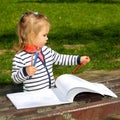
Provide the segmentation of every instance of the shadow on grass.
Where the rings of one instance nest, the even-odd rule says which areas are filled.
[[[36,3],[34,2],[39,3],[73,3],[77,2],[84,3],[84,2],[91,3],[101,3],[114,4],[112,3],[116,4],[120,4],[120,1],[118,0],[31,0],[33,1],[29,0],[21,0],[17,2],[22,3],[30,3],[28,2],[32,3]]]
[[[18,39],[16,34],[15,33],[11,33],[7,34],[7,31],[5,35],[5,33],[0,36],[0,48],[3,49],[8,49],[12,48],[14,43],[17,42],[17,38]]]
[[[58,29],[59,30],[55,32],[57,33],[51,34],[50,33],[50,38],[49,36],[51,42],[55,44],[81,44],[79,43],[83,44],[87,44],[93,42],[104,42],[102,41],[109,42],[114,42],[115,44],[120,43],[120,28],[119,30],[120,24],[115,24],[113,25],[112,23],[112,25],[101,27],[103,28],[95,29],[88,30],[78,29],[74,29],[67,27],[64,26]]]
[[[93,42],[104,42],[102,41],[108,42],[112,42],[116,44],[119,44],[120,42],[120,28],[119,30],[120,24],[113,24],[111,25],[105,26],[101,28],[97,29],[86,30],[82,29],[74,29],[66,26],[65,28],[65,26],[58,28],[54,34],[51,31],[49,35],[49,39],[48,43],[52,43],[52,45],[61,44],[61,45],[66,44],[87,44]],[[1,49],[8,49],[12,48],[12,47],[15,42],[18,42],[18,39],[16,34],[4,34],[0,36],[0,45]]]

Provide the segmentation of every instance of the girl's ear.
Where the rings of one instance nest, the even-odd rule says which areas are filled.
[[[28,43],[32,45],[34,45],[35,40],[36,36],[37,35],[33,32],[31,32],[28,37]]]

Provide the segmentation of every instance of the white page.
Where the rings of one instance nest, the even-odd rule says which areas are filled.
[[[117,95],[108,88],[103,84],[99,83],[93,83],[97,90],[97,91],[103,95],[106,95],[111,96],[117,98]]]
[[[44,89],[39,91],[27,92],[23,92],[17,93],[7,94],[7,96],[11,101],[17,109],[22,109],[26,108],[39,107],[46,106],[55,105],[67,103],[71,103],[61,94],[61,92],[56,88],[52,89]]]
[[[63,75],[62,75],[56,79],[56,85],[65,96],[67,96],[70,101],[73,100],[70,98],[74,98],[74,94],[75,96],[77,91],[77,93],[84,92],[88,92],[84,90],[86,89],[84,88],[89,89],[87,90],[90,91],[89,88],[90,90],[90,88],[94,88],[93,87],[92,83],[91,85],[90,82],[86,81],[87,80],[82,79],[70,74],[65,74]],[[91,90],[92,92],[96,92],[93,90]],[[78,89],[79,87],[79,91]]]
[[[84,82],[86,84],[88,84],[88,82],[82,79],[70,74],[64,74],[60,76],[56,79],[56,85],[60,90],[60,91],[66,95],[67,95],[67,94],[69,90],[78,86],[79,87],[83,86]]]
[[[92,83],[80,78],[70,74],[64,74],[57,78],[56,82],[56,86],[58,86],[58,87],[63,94],[64,92],[65,97],[66,95],[69,101],[73,101],[73,100],[76,94],[77,95],[78,93],[85,92],[89,92],[98,93],[102,95],[108,95],[113,97],[117,97],[114,93],[105,86],[101,84],[97,83]]]

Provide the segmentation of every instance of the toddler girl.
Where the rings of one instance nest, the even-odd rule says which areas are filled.
[[[48,35],[50,27],[50,23],[46,16],[39,14],[35,12],[26,12],[21,18],[18,24],[18,30],[19,44],[18,51],[15,56],[13,60],[12,74],[11,76],[14,82],[18,84],[23,83],[23,90],[26,91],[33,91],[48,88],[54,87],[55,85],[55,81],[53,73],[53,64],[58,65],[76,65],[81,63],[85,64],[89,62],[91,60],[89,59],[85,59],[90,57],[86,56],[72,55],[59,54],[59,53],[46,46],[45,45],[48,39],[47,35]]]

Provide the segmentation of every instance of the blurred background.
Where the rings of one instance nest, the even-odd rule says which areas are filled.
[[[17,24],[20,18],[24,12],[28,11],[32,11],[41,13],[47,16],[51,23],[51,29],[49,35],[48,34],[49,39],[47,45],[48,46],[60,53],[68,54],[83,55],[87,55],[91,57],[91,62],[76,72],[76,74],[82,73],[83,71],[104,70],[120,70],[120,0],[11,0],[13,1],[7,0],[3,0],[5,1],[1,1],[0,8],[0,66],[0,84],[8,84],[12,83],[11,78],[12,60],[15,54],[13,50],[13,44],[18,43],[17,32]],[[54,66],[54,71],[55,77],[59,76],[59,75],[67,73],[71,73],[75,66]]]

